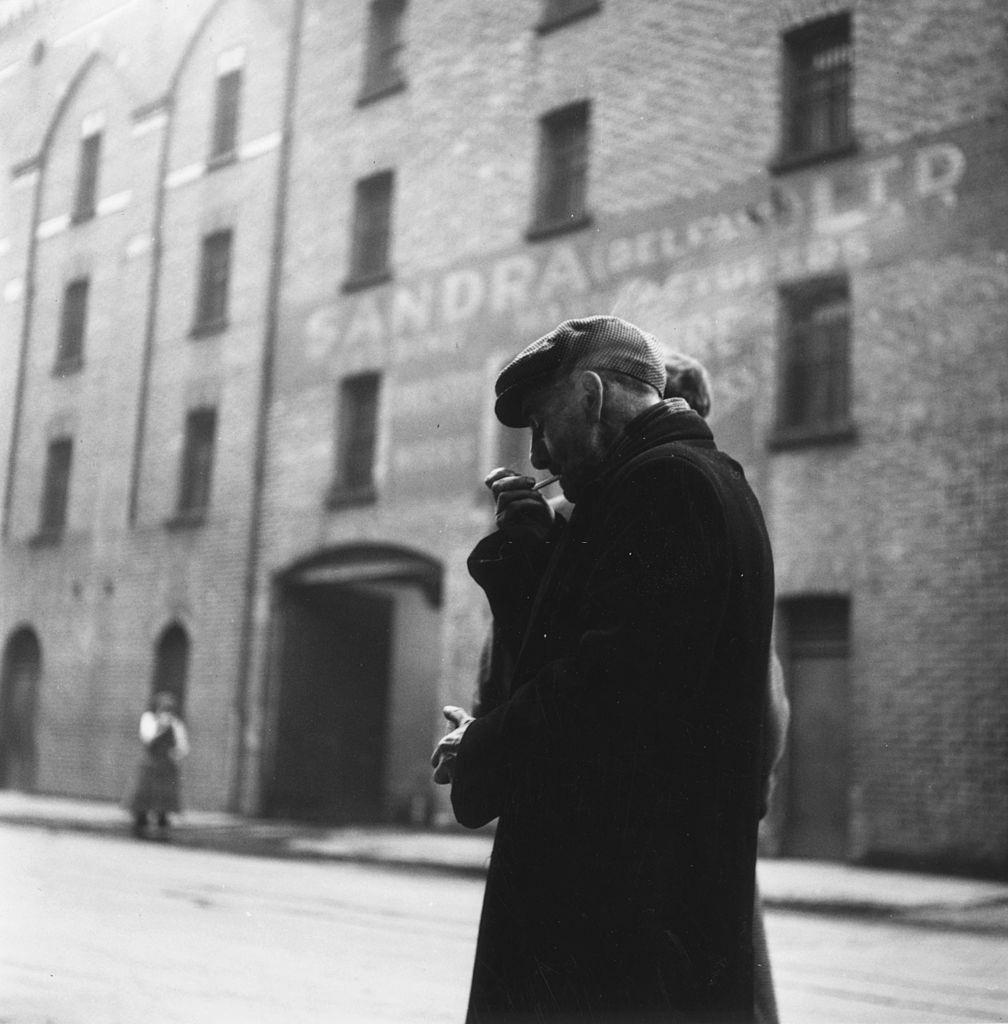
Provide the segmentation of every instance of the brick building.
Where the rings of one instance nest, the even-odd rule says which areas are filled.
[[[497,427],[490,411],[491,382],[502,360],[567,314],[616,311],[706,362],[715,381],[714,434],[745,466],[767,514],[778,564],[778,641],[795,710],[790,750],[764,840],[772,853],[1008,871],[1008,651],[1005,643],[1008,338],[1008,16],[999,2],[753,2],[379,0],[335,5],[316,0],[200,0],[178,16],[157,0],[39,0],[0,30],[0,147],[10,173],[0,193],[0,450],[5,468],[0,588],[0,763],[4,784],[114,798],[132,781],[136,719],[154,685],[183,694],[194,747],[184,771],[189,802],[266,814],[423,820],[445,814],[426,767],[443,703],[468,703],[486,615],[464,559],[492,516],[478,482],[490,466],[524,458],[522,433]]]

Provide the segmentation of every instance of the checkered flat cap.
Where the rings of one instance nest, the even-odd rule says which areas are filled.
[[[545,386],[558,375],[579,370],[606,370],[620,373],[651,386],[661,395],[665,387],[666,373],[662,351],[655,338],[629,322],[613,316],[599,315],[564,321],[550,332],[529,345],[510,361],[499,374],[495,386],[496,395],[495,414],[505,426],[525,427],[522,404],[531,389]]]

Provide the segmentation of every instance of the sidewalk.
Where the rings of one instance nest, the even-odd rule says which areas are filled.
[[[866,868],[829,862],[764,858],[758,865],[758,879],[766,907],[804,912],[862,916],[915,925],[1008,935],[1008,883]],[[173,830],[173,845],[238,854],[347,862],[483,876],[489,858],[493,837],[485,832],[423,831],[392,827],[330,827],[304,823],[250,819],[217,812],[188,811],[180,815]],[[114,836],[133,843],[127,814],[116,803],[0,791],[0,823]]]

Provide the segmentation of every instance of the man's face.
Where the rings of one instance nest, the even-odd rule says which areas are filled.
[[[603,454],[591,424],[583,401],[579,401],[579,391],[576,380],[563,379],[548,388],[532,392],[523,405],[524,414],[532,433],[530,459],[533,466],[560,475],[560,485],[567,500],[575,502],[585,486],[597,473]]]

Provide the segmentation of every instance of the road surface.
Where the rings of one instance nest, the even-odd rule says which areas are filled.
[[[265,859],[9,825],[0,828],[0,1024],[455,1024],[463,1019],[482,890],[481,880],[344,864]],[[1008,1021],[1008,940],[1000,936],[941,931],[830,917],[776,912],[767,916],[783,1024],[913,1024]]]

